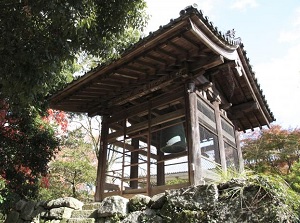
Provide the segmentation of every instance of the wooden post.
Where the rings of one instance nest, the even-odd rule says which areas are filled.
[[[242,153],[240,142],[240,135],[239,131],[235,130],[236,145],[237,147],[238,157],[238,161],[239,171],[241,174],[244,170],[244,162],[243,158]]]
[[[189,173],[192,178],[191,180],[191,184],[195,185],[199,185],[203,183],[202,175],[201,158],[200,136],[199,124],[197,114],[197,96],[195,92],[195,84],[193,83],[189,83],[188,92],[189,92],[188,96],[189,116],[189,120],[187,123],[189,136],[188,139],[189,155],[191,159],[192,164],[191,162]]]
[[[135,164],[130,167],[130,179],[137,178],[138,178],[138,161],[139,155],[138,151],[133,151],[135,152],[131,152],[131,164]],[[133,138],[131,143],[134,149],[135,150],[139,149],[139,139],[137,138]],[[138,180],[130,180],[130,188],[135,189],[139,188],[138,187]]]
[[[147,195],[150,196],[151,196],[151,170],[150,172],[151,164],[151,155],[150,157],[151,151],[151,127],[152,123],[151,114],[151,108],[152,110],[151,102],[149,102],[148,105],[148,126],[147,143],[147,183],[146,187]]]
[[[219,102],[215,101],[213,104],[214,106],[216,121],[217,132],[218,138],[218,144],[220,157],[221,167],[222,165],[222,169],[226,174],[227,168],[226,161],[225,148],[224,144],[222,128],[221,119],[220,111],[219,106]]]
[[[95,197],[95,201],[102,201],[104,197],[104,187],[106,180],[106,173],[107,163],[106,165],[107,159],[107,138],[109,127],[108,129],[107,120],[108,116],[103,116],[102,123],[101,135],[101,139],[98,157],[97,177],[96,188]]]
[[[165,185],[165,162],[159,162],[157,165],[157,186],[164,185]],[[158,157],[157,161],[160,161],[164,159],[164,153],[160,151],[160,148],[158,148],[157,153]]]

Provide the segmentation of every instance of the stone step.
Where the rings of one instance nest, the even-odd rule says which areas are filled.
[[[99,209],[101,202],[94,202],[92,203],[84,204],[82,208],[84,210],[90,210]]]
[[[72,213],[71,218],[97,218],[97,210],[93,209],[95,210],[74,210]]]
[[[78,218],[71,218],[66,222],[71,223],[94,223],[97,221],[93,218],[84,218],[86,219]]]

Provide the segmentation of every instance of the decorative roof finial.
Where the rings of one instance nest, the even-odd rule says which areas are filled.
[[[226,33],[226,37],[231,38],[229,39],[234,39],[235,37],[235,31],[233,28],[232,30],[228,30]]]
[[[232,42],[232,44],[240,44],[241,42],[241,38],[239,37],[236,38],[235,35],[235,31],[233,28],[232,30],[228,30],[225,35],[227,39],[227,41]]]

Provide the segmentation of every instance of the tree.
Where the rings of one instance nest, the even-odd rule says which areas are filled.
[[[46,115],[46,96],[57,90],[72,80],[72,74],[79,69],[76,65],[78,55],[85,54],[101,58],[101,62],[107,59],[116,57],[133,40],[127,37],[137,29],[142,28],[146,20],[144,11],[145,4],[144,0],[118,0],[114,1],[106,0],[99,1],[93,0],[76,1],[72,0],[51,1],[41,0],[36,1],[26,0],[2,0],[0,4],[0,62],[1,66],[0,75],[0,138],[0,153],[1,175],[9,182],[10,188],[21,196],[32,196],[36,193],[37,179],[47,171],[47,165],[54,155],[58,147],[58,141],[52,128],[42,116]],[[32,190],[22,186],[24,184],[34,186]]]
[[[249,137],[243,140],[243,148],[244,157],[246,165],[255,170],[261,172],[269,172],[281,174],[289,174],[291,170],[293,164],[299,160],[300,154],[300,129],[289,129],[287,130],[278,125],[274,125],[269,129],[265,129],[258,133],[252,134],[252,137]]]
[[[22,117],[17,113],[10,112],[9,107],[6,103],[2,101],[0,112],[0,174],[5,180],[5,189],[1,190],[1,194],[8,203],[4,203],[3,206],[8,209],[10,208],[9,202],[12,203],[19,199],[30,199],[35,198],[38,190],[38,186],[37,183],[40,177],[47,173],[47,164],[55,154],[57,152],[59,143],[51,126],[43,121],[41,117],[36,114],[34,109],[32,110],[27,109],[22,111]]]
[[[84,200],[88,198],[88,192],[92,190],[95,185],[96,173],[96,166],[97,160],[90,144],[84,141],[84,136],[80,129],[76,129],[67,135],[62,144],[63,149],[60,151],[55,160],[50,163],[49,173],[41,182],[41,186],[40,195],[41,199],[54,199],[63,196],[70,196]]]
[[[23,0],[18,1],[4,0],[0,4],[0,30],[1,34],[0,41],[0,62],[1,66],[0,77],[0,90],[2,98],[8,98],[11,105],[42,105],[44,96],[56,89],[60,88],[67,82],[67,78],[62,71],[72,65],[78,54],[82,52],[104,58],[113,57],[129,44],[129,41],[124,41],[128,35],[125,31],[130,28],[137,29],[141,29],[145,24],[146,19],[144,10],[145,6],[144,0],[115,0],[117,1],[105,0],[100,1],[92,0],[77,1],[72,0],[52,1],[41,0],[37,1]]]

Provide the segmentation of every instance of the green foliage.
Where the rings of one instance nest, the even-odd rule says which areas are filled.
[[[87,200],[93,195],[89,193],[94,185],[96,177],[96,159],[90,144],[84,142],[83,138],[84,138],[80,130],[75,130],[69,134],[63,144],[64,144],[62,151],[58,155],[55,160],[50,163],[50,171],[48,177],[48,186],[43,188],[42,186],[40,189],[40,199],[53,199],[64,196],[71,196],[77,198],[81,200]]]
[[[140,29],[145,25],[146,19],[144,8],[146,7],[144,0],[139,0],[133,1],[129,0],[115,1],[106,0],[98,1],[93,0],[75,1],[71,0],[55,1],[48,1],[44,0],[34,1],[25,1],[27,0],[15,1],[5,0],[0,2],[0,31],[2,35],[0,37],[0,64],[2,64],[0,75],[0,91],[3,97],[9,99],[11,104],[24,106],[29,104],[34,106],[41,105],[42,100],[48,92],[61,87],[67,82],[69,77],[63,71],[66,65],[72,64],[80,52],[85,52],[89,54],[103,58],[111,57],[111,55],[120,52],[119,50],[128,44],[125,40],[127,36],[126,30],[130,28],[134,29]]]
[[[5,200],[5,198],[6,194],[4,193],[6,185],[5,180],[6,179],[3,179],[0,175],[0,204],[2,204]]]
[[[259,175],[255,174],[249,176],[245,179],[233,179],[218,186],[220,195],[219,202],[231,209],[235,209],[235,213],[230,213],[231,217],[238,218],[236,222],[244,222],[248,218],[247,222],[299,222],[299,195],[289,188],[289,185],[282,179],[268,175]],[[249,213],[255,213],[250,215]]]
[[[189,181],[187,179],[183,179],[178,177],[175,178],[177,179],[169,180],[166,182],[166,185],[174,185],[179,184],[186,183]]]
[[[53,158],[58,147],[58,141],[52,128],[41,119],[40,115],[45,115],[46,108],[45,97],[60,88],[73,79],[72,74],[81,70],[77,63],[77,56],[83,52],[96,58],[101,58],[100,63],[110,58],[114,58],[133,41],[137,40],[137,29],[141,29],[145,25],[146,19],[144,10],[145,6],[144,0],[130,1],[112,1],[108,0],[98,1],[93,0],[75,1],[71,0],[53,1],[32,1],[22,0],[18,1],[2,0],[0,4],[0,62],[1,66],[0,77],[0,173],[8,182],[5,192],[6,201],[11,201],[23,198],[33,199],[37,194],[39,179],[48,172],[48,162]],[[84,163],[81,163],[82,167],[86,168]]]
[[[286,176],[286,179],[287,181],[290,185],[293,190],[299,193],[300,193],[300,163],[299,161],[295,163],[294,163],[292,168],[290,174]]]
[[[300,198],[300,194],[299,194],[292,190],[292,189],[286,181],[282,178],[277,175],[272,175],[258,174],[260,175],[255,175],[249,176],[249,182],[253,183],[262,188],[272,197],[273,197],[284,203],[290,208],[292,212],[297,214],[299,218]]]
[[[250,168],[258,172],[268,173],[287,174],[289,173],[294,162],[299,159],[300,151],[299,152],[300,144],[300,129],[294,129],[286,130],[279,126],[274,125],[269,129],[261,131],[257,136],[253,137],[249,137],[243,140],[243,148],[242,146],[245,162],[245,164]]]

